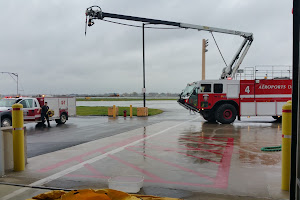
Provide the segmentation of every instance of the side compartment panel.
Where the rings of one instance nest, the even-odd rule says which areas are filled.
[[[257,102],[257,115],[260,116],[275,116],[276,114],[276,103],[274,102]]]
[[[240,91],[239,86],[239,84],[228,84],[227,87],[227,97],[230,98],[238,98],[239,96],[239,89]]]
[[[58,118],[59,116],[59,109],[58,102],[58,98],[45,98],[45,102],[49,103],[48,104],[49,109],[52,109],[54,112],[54,116],[51,118]]]
[[[68,115],[71,116],[76,116],[76,98],[68,98]]]
[[[255,116],[256,114],[256,107],[255,102],[241,102],[240,107],[241,105],[241,116]]]

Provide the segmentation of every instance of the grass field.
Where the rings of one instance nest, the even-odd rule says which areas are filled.
[[[108,114],[108,107],[96,106],[97,107],[83,106],[78,106],[76,107],[77,115],[80,116],[107,116]],[[158,109],[154,109],[148,108],[148,115],[150,116],[160,114],[164,111]],[[127,116],[131,115],[130,114],[130,108],[128,107],[119,107],[119,116],[123,116],[123,111],[126,110],[127,110]],[[133,107],[133,116],[137,116],[137,108],[135,107]]]
[[[88,99],[84,98],[77,98],[76,101],[143,101],[143,99],[137,98],[132,99],[130,98],[92,98]],[[175,98],[171,98],[173,99],[146,99],[146,101],[152,101],[167,100],[178,100]]]

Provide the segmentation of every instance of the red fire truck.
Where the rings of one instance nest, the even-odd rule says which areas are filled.
[[[282,115],[282,106],[289,100],[291,100],[292,92],[291,67],[287,66],[270,67],[262,66],[263,67],[253,69],[252,77],[245,77],[245,80],[220,79],[221,80],[204,80],[191,83],[187,85],[187,86],[180,95],[179,104],[186,108],[200,113],[206,121],[217,121],[224,124],[228,124],[235,121],[236,117],[240,120],[240,116],[273,116],[274,120]],[[235,78],[239,78],[238,73]],[[265,74],[262,77],[261,74]]]

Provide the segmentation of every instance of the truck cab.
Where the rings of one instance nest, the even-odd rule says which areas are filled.
[[[12,124],[12,115],[11,113],[12,109],[12,105],[16,103],[19,103],[23,105],[24,121],[35,121],[39,120],[41,116],[40,111],[40,105],[36,98],[32,98],[24,97],[20,98],[16,98],[6,97],[8,98],[1,99],[0,102],[0,110],[1,126],[11,126]]]

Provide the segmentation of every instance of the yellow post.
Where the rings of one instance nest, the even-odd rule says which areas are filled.
[[[130,117],[131,119],[133,115],[132,110],[132,105],[130,105]]]
[[[290,161],[291,155],[291,145],[292,115],[292,101],[288,101],[282,108],[282,183],[281,187],[283,191],[284,190],[289,191],[290,177],[290,165],[291,159]]]
[[[14,167],[14,171],[23,171],[25,168],[25,161],[24,142],[24,128],[23,123],[24,125],[23,116],[23,105],[21,104],[14,104],[12,107],[12,117],[13,137],[13,149]]]
[[[117,106],[113,105],[113,118],[116,118],[116,107]]]

